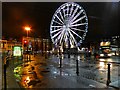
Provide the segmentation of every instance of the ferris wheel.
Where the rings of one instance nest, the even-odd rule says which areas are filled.
[[[51,21],[50,28],[50,34],[52,41],[54,45],[63,45],[64,42],[68,47],[68,43],[70,44],[70,48],[75,47],[79,47],[79,46],[85,38],[87,32],[88,32],[87,28],[88,30],[88,19],[84,9],[79,5],[77,3],[71,2],[67,2],[69,3],[65,3],[58,8],[54,14]]]

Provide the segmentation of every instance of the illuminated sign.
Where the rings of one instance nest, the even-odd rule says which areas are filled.
[[[13,51],[13,56],[21,56],[22,55],[22,51],[20,46],[14,46]]]
[[[101,41],[100,46],[110,46],[110,42],[102,42]]]

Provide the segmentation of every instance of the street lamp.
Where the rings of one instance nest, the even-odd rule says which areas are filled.
[[[27,26],[24,28],[27,32],[27,39],[28,37],[28,32],[32,29],[28,26]]]

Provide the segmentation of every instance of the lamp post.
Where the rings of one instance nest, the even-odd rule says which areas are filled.
[[[28,32],[32,29],[28,26],[25,26],[24,28],[27,32],[27,40],[28,38]],[[28,48],[28,44],[27,46],[27,55],[28,53],[27,58],[28,61],[28,54],[29,56]],[[30,59],[30,56],[29,57]]]
[[[25,29],[27,32],[27,39],[28,37],[28,32],[32,29],[28,26],[26,26]]]

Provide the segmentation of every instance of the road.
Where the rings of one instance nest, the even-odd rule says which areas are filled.
[[[59,56],[55,55],[48,55],[46,58],[41,55],[35,55],[35,58],[32,54],[30,60],[25,57],[27,56],[24,56],[24,63],[20,65],[15,68],[16,71],[14,72],[18,82],[19,82],[22,87],[27,88],[106,88],[107,74],[107,64],[111,62],[111,82],[115,82],[120,76],[120,75],[118,72],[118,67],[120,67],[119,61],[120,59],[116,57],[114,57],[103,59],[94,60],[94,58],[93,57],[89,58],[84,58],[84,55],[71,55],[69,59],[68,56],[69,55],[62,55],[61,58],[62,62],[62,66],[60,69],[60,60]],[[77,76],[76,71],[76,60],[78,60],[79,69],[79,73]]]

